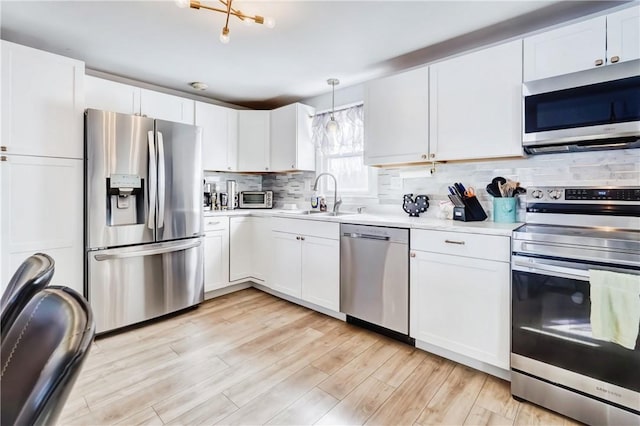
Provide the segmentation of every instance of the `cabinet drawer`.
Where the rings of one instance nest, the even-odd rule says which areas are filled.
[[[309,220],[293,219],[274,217],[272,221],[272,230],[274,231],[290,233],[339,240],[339,223],[328,222]]]
[[[226,216],[212,216],[210,217],[204,217],[204,230],[205,232],[209,231],[224,230],[229,227],[229,218]]]
[[[423,230],[411,230],[411,250],[417,250],[468,257],[506,262],[510,262],[510,254],[511,250],[509,237],[458,232]]]

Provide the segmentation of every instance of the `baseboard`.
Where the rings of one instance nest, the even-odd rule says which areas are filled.
[[[511,371],[500,368],[454,352],[442,348],[416,339],[415,346],[420,349],[451,360],[475,369],[492,375],[511,382]]]
[[[241,283],[236,284],[226,287],[207,292],[204,295],[204,300],[208,300],[241,290],[252,287],[253,283],[249,281],[246,281]]]
[[[305,307],[342,321],[346,321],[346,315],[343,313],[334,311],[312,303],[304,301],[286,294],[277,291],[258,283],[253,282],[253,287],[257,289],[275,296],[288,301]]]

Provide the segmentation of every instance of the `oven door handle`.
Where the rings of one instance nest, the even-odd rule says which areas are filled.
[[[575,269],[539,263],[529,257],[526,262],[516,259],[513,260],[513,270],[535,273],[539,273],[545,275],[555,276],[572,279],[583,281],[589,281],[589,271],[585,270]]]

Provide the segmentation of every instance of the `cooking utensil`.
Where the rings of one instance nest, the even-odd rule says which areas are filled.
[[[492,183],[491,183],[486,186],[486,191],[492,196],[498,198],[502,197],[502,193],[501,195],[500,190],[497,185],[498,184]]]

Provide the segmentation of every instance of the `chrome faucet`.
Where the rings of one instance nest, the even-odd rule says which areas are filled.
[[[337,181],[334,175],[324,172],[319,174],[316,178],[314,183],[313,190],[316,191],[317,189],[319,179],[324,175],[329,176],[334,180],[334,198],[333,213],[335,216],[338,212],[339,207],[342,203],[342,199],[338,200],[337,185]]]

